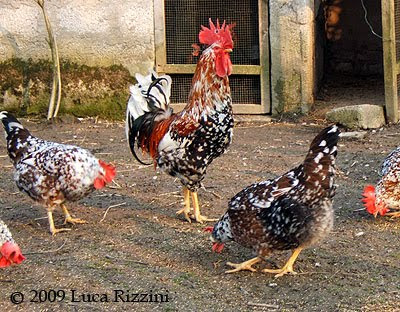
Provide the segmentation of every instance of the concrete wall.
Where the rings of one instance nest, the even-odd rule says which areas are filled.
[[[270,20],[271,64],[272,112],[275,114],[288,111],[298,111],[307,112],[313,102],[314,74],[314,0],[275,0],[270,2]]]
[[[109,1],[95,0],[46,0],[45,5],[58,43],[60,58],[91,66],[107,66],[115,64],[123,64],[132,74],[138,71],[145,73],[154,63],[154,40],[153,1],[144,0]],[[0,0],[0,62],[13,57],[39,59],[50,58],[50,52],[46,40],[48,36],[41,9],[34,0],[20,0],[16,1]]]
[[[58,42],[60,57],[82,64],[93,65],[102,65],[123,64],[132,74],[138,71],[144,73],[154,64],[154,30],[153,1],[149,0],[106,1],[96,0],[46,0],[46,7]],[[290,111],[300,111],[307,112],[313,101],[314,75],[314,0],[270,0],[271,83],[272,93],[272,110],[274,114]],[[40,59],[50,57],[50,52],[46,40],[47,34],[41,10],[34,0],[22,0],[16,1],[0,0],[0,61],[13,57]]]

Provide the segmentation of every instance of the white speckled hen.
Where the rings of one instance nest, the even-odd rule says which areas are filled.
[[[229,54],[233,48],[230,25],[214,25],[210,18],[210,28],[202,27],[199,37],[200,42],[208,46],[203,52],[198,62],[194,75],[187,105],[180,113],[174,114],[169,105],[171,82],[170,76],[166,75],[158,77],[154,72],[147,76],[136,75],[138,83],[130,88],[131,95],[128,102],[126,126],[127,138],[133,155],[140,161],[135,152],[135,146],[139,147],[143,152],[148,152],[160,169],[175,177],[179,178],[184,187],[184,199],[185,207],[176,213],[183,213],[186,219],[190,222],[192,216],[197,222],[212,221],[206,217],[201,215],[198,202],[197,192],[206,173],[207,168],[215,158],[224,153],[231,141],[233,124],[231,97],[228,77],[231,73],[232,66]],[[190,194],[192,196],[194,216],[190,215]]]
[[[72,218],[64,203],[68,201],[75,201],[84,197],[96,189],[102,188],[115,177],[115,168],[96,158],[88,151],[77,146],[61,144],[43,140],[35,137],[13,116],[4,110],[0,115],[6,133],[6,137],[8,154],[15,168],[14,179],[19,189],[27,194],[34,200],[45,205],[47,209],[50,231],[54,235],[59,232],[69,230],[68,228],[55,229],[52,213],[56,205],[60,205],[65,215],[65,223],[85,223],[84,220]]]
[[[18,245],[17,245],[12,237],[12,235],[7,226],[0,218],[0,268],[8,267],[13,264],[20,264],[26,258],[22,254],[20,249]]]
[[[214,226],[205,230],[212,232],[213,250],[220,253],[226,241],[233,240],[246,247],[252,248],[258,256],[240,264],[226,263],[235,268],[226,272],[230,273],[245,270],[255,271],[252,265],[260,261],[274,251],[281,250],[293,250],[292,255],[284,266],[279,269],[264,269],[262,272],[275,273],[277,278],[287,273],[294,273],[293,265],[301,250],[316,243],[328,234],[333,226],[334,216],[332,205],[332,200],[335,190],[334,182],[335,168],[335,160],[337,152],[337,144],[340,133],[337,126],[333,125],[323,130],[312,142],[308,153],[303,164],[275,179],[254,184],[244,189],[231,199],[228,210]]]
[[[377,184],[376,188],[372,185],[368,185],[364,188],[363,199],[364,204],[368,212],[372,214],[376,217],[378,214],[391,216],[393,218],[400,217],[400,147],[398,147],[389,154],[384,160],[381,168],[380,175],[381,177]]]

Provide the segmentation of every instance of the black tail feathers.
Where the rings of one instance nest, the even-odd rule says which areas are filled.
[[[2,111],[1,113],[0,111],[0,119],[2,122],[5,130],[8,136],[12,134],[17,129],[24,129],[23,125],[16,119],[13,115],[6,111]]]

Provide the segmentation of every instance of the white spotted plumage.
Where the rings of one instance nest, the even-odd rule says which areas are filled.
[[[100,175],[105,174],[104,170],[100,165],[98,159],[91,154],[88,150],[75,146],[56,143],[40,139],[31,135],[15,118],[6,112],[2,112],[2,118],[7,136],[7,147],[10,158],[15,168],[14,175],[14,180],[20,190],[25,192],[34,200],[50,205],[54,201],[61,203],[65,200],[78,200],[85,196],[94,190],[93,184],[95,179]],[[7,117],[11,122],[6,121]]]
[[[6,242],[8,242],[15,243],[15,242],[10,231],[4,221],[0,219],[0,248]]]
[[[327,235],[333,226],[333,217],[332,198],[334,194],[333,182],[335,171],[334,163],[331,158],[336,156],[336,147],[339,136],[339,132],[337,126],[331,126],[321,131],[311,144],[310,149],[303,164],[279,177],[254,184],[246,188],[233,197],[229,203],[229,209],[215,225],[212,234],[214,242],[223,243],[231,239],[247,247],[253,248],[257,254],[267,254],[273,250],[284,250],[296,248],[300,246],[306,247],[318,241]]]

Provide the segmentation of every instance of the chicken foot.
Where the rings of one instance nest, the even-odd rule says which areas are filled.
[[[50,229],[50,231],[53,236],[60,232],[66,231],[70,231],[72,229],[68,228],[62,228],[56,229],[55,227],[53,218],[52,213],[51,207],[49,207],[47,212],[48,216],[49,225]]]
[[[254,257],[256,258],[253,258],[244,262],[238,264],[234,263],[228,262],[226,264],[232,267],[234,267],[234,269],[228,270],[224,272],[226,273],[233,273],[238,272],[244,270],[248,270],[252,272],[256,272],[257,270],[252,267],[252,265],[257,263],[262,260],[258,257]]]
[[[66,204],[60,204],[61,208],[62,207],[64,215],[65,215],[65,219],[64,224],[68,223],[75,224],[84,224],[88,222],[82,219],[76,218],[72,218],[70,214],[65,205]]]
[[[282,276],[288,273],[294,274],[298,274],[293,270],[293,265],[301,251],[303,250],[301,249],[303,248],[299,247],[295,249],[290,257],[284,266],[280,269],[266,269],[262,270],[262,272],[267,273],[276,273],[275,278],[281,277]]]
[[[183,213],[186,220],[190,223],[191,223],[191,220],[189,215],[191,207],[190,206],[190,191],[185,187],[183,187],[184,199],[184,208],[176,212],[176,214],[180,214]]]
[[[183,213],[186,220],[191,223],[191,218],[196,220],[196,222],[202,223],[205,221],[217,221],[217,219],[210,219],[200,214],[200,209],[198,199],[197,192],[192,192],[184,186],[183,188],[184,198],[184,203],[185,207],[175,213],[179,214]],[[193,215],[190,214],[191,209],[190,202],[190,197],[192,198],[193,208]]]
[[[194,218],[197,222],[202,223],[205,221],[207,222],[211,221],[216,221],[219,219],[210,219],[200,214],[200,208],[199,206],[197,192],[191,192],[193,205],[194,207]]]

